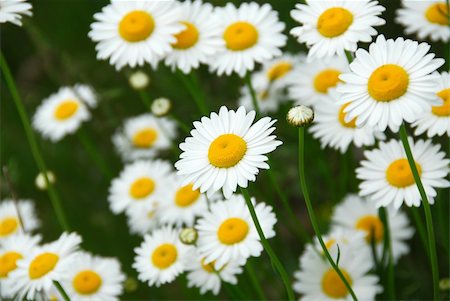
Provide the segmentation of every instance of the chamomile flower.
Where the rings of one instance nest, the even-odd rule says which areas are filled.
[[[25,298],[33,300],[39,291],[48,292],[53,285],[53,281],[61,281],[73,267],[74,258],[76,257],[79,246],[81,242],[81,237],[74,233],[63,233],[58,240],[33,249],[21,260],[17,261],[17,268],[8,275],[7,286],[9,292],[21,299]]]
[[[366,245],[365,237],[366,233],[362,231],[350,229],[339,227],[333,229],[330,233],[322,236],[325,245],[332,258],[336,261],[340,252],[340,249],[343,245],[349,252],[353,252],[355,256],[360,256],[362,252],[371,252],[370,248]],[[323,254],[323,250],[317,237],[315,237],[315,250]],[[307,246],[308,248],[312,246]]]
[[[450,74],[447,72],[441,72],[439,80],[439,84],[437,88],[437,95],[443,102],[436,106],[432,106],[431,111],[426,111],[417,121],[413,123],[413,127],[417,128],[415,129],[415,135],[419,135],[426,132],[428,137],[441,136],[447,133],[447,136],[450,136]]]
[[[159,160],[153,161],[137,161],[126,166],[117,178],[112,181],[109,191],[108,200],[112,211],[117,214],[129,210],[134,207],[144,209],[150,206],[157,206],[157,204],[167,198],[169,194],[167,190],[167,179],[172,173],[171,164],[165,161]]]
[[[368,125],[372,127],[376,126],[383,132],[387,127],[396,132],[403,121],[413,122],[422,114],[429,109],[430,105],[437,104],[436,89],[438,75],[432,73],[444,63],[444,59],[435,59],[435,54],[429,53],[430,45],[400,38],[386,40],[384,36],[380,35],[375,42],[371,44],[368,51],[359,48],[356,52],[356,58],[350,65],[351,73],[342,74],[339,78],[347,84],[337,87],[338,91],[342,93],[341,104],[351,103],[345,108],[347,122],[356,117],[356,126]]]
[[[236,111],[229,110],[223,105],[217,115],[214,111],[209,117],[202,117],[201,121],[194,122],[195,129],[191,131],[192,137],[186,138],[185,142],[180,144],[180,148],[183,152],[180,156],[180,160],[174,164],[178,170],[178,174],[186,178],[184,184],[193,183],[193,189],[200,188],[201,193],[208,191],[209,195],[221,189],[227,199],[236,190],[238,185],[245,188],[250,180],[255,182],[259,169],[268,169],[267,158],[266,154],[272,151],[283,142],[275,140],[276,136],[270,135],[275,129],[272,125],[276,122],[268,117],[264,117],[252,125],[255,117],[255,111],[246,112],[243,106]]]
[[[310,128],[310,131],[316,139],[320,139],[321,145],[324,149],[327,145],[341,152],[341,153],[345,153],[352,142],[356,147],[369,146],[375,144],[376,139],[383,140],[385,139],[385,135],[381,132],[368,126],[357,128],[355,122],[356,118],[347,122],[345,119],[346,113],[343,112],[347,105],[348,104],[340,105],[339,101],[340,94],[335,91],[331,91],[329,99],[325,99],[315,106],[315,121]]]
[[[142,236],[152,231],[160,226],[160,215],[161,217],[160,202],[154,202],[143,206],[135,206],[131,207],[125,212],[127,219],[128,226],[130,233],[135,234]]]
[[[263,247],[260,241],[257,231],[242,195],[233,195],[227,200],[218,202],[211,205],[210,212],[205,212],[197,223],[195,227],[198,231],[199,236],[197,246],[200,254],[206,264],[214,262],[216,269],[220,269],[225,266],[228,262],[235,261],[243,265],[250,256],[257,257],[261,254]],[[263,203],[256,204],[253,198],[252,201],[255,205],[255,211],[264,234],[266,238],[271,238],[275,236],[274,226],[277,221],[276,217],[271,207]]]
[[[19,233],[28,232],[32,231],[36,229],[40,226],[40,222],[37,217],[35,207],[33,202],[29,200],[20,200],[16,202],[10,199],[5,199],[0,202],[0,242],[4,239],[12,236]]]
[[[172,121],[163,117],[156,117],[151,114],[143,114],[126,120],[125,120],[123,128],[120,128],[114,135],[112,139],[114,145],[124,161],[132,161],[138,159],[153,158],[160,151],[170,149],[173,140],[176,136],[176,124]]]
[[[88,86],[78,84],[72,87],[63,87],[57,92],[44,99],[42,103],[37,109],[33,119],[33,127],[46,138],[54,142],[58,141],[67,135],[76,132],[83,122],[88,121],[91,117],[90,108],[94,108],[97,103],[95,92]]]
[[[188,73],[193,69],[197,69],[201,63],[207,63],[208,59],[212,56],[223,46],[224,42],[220,37],[221,31],[220,23],[214,11],[214,7],[209,3],[203,3],[199,0],[187,0],[179,4],[181,11],[179,18],[181,24],[185,27],[182,31],[175,35],[176,42],[172,44],[173,50],[167,54],[165,61],[166,65],[171,66],[173,69],[178,68],[184,73]]]
[[[71,268],[64,276],[63,286],[69,296],[75,301],[116,301],[123,290],[122,285],[125,279],[125,277],[121,270],[120,264],[118,260],[114,258],[107,258],[95,256],[85,252],[80,252],[75,258]]]
[[[278,13],[268,4],[259,5],[255,2],[243,3],[237,8],[231,3],[227,3],[225,7],[217,8],[217,17],[220,22],[221,30],[219,34],[223,41],[223,45],[214,56],[209,61],[210,68],[219,75],[225,74],[229,75],[234,72],[243,77],[246,72],[254,70],[256,63],[262,63],[267,60],[271,59],[282,54],[280,48],[286,44],[286,37],[282,32],[285,27],[284,23],[280,22],[278,17]]]
[[[439,1],[431,0],[433,1],[402,0],[402,8],[398,9],[397,12],[396,22],[405,26],[405,33],[409,35],[415,33],[417,34],[418,38],[422,40],[429,37],[432,41],[436,41],[440,40],[444,42],[448,42],[450,37],[450,29],[448,26],[448,13],[447,6],[445,1]]]
[[[263,74],[265,78],[268,82],[271,88],[280,89],[284,89],[289,83],[293,75],[293,71],[297,68],[299,64],[305,62],[305,56],[302,54],[297,55],[287,54],[282,55],[264,63],[261,71],[256,74]]]
[[[0,23],[10,22],[21,27],[22,23],[22,15],[26,15],[31,16],[32,14],[31,10],[33,6],[25,0],[2,0],[0,3]]]
[[[138,1],[112,0],[110,4],[104,7],[101,12],[94,15],[96,21],[91,26],[91,30],[88,35],[96,44],[97,58],[103,60],[109,59],[109,63],[116,66],[117,71],[127,65],[133,68],[148,63],[154,68],[163,57],[172,50],[171,44],[175,43],[176,39],[174,35],[183,30],[183,25],[179,23],[180,11],[176,1]]]
[[[298,64],[298,68],[293,71],[292,75],[289,79],[288,90],[289,98],[295,100],[297,104],[301,104],[311,106],[315,106],[320,103],[320,101],[328,96],[329,90],[337,86],[339,82],[339,76],[343,73],[348,72],[348,62],[345,57],[341,57],[333,56],[334,57],[317,60],[313,60],[309,62],[305,62]]]
[[[362,181],[359,187],[361,196],[368,196],[369,200],[376,203],[376,207],[392,205],[397,209],[404,203],[408,206],[420,206],[421,202],[421,198],[405,153],[401,142],[396,140],[391,140],[388,142],[380,142],[379,148],[369,151],[364,152],[366,159],[360,162],[361,166],[356,169],[356,176]],[[434,198],[437,193],[435,188],[445,188],[450,186],[450,182],[446,178],[450,170],[449,166],[450,160],[445,157],[445,153],[440,150],[440,145],[433,145],[430,140],[419,140],[415,143],[410,139],[411,148],[419,174],[430,204],[434,204]]]
[[[356,1],[348,0],[338,1],[306,0],[306,4],[297,4],[295,9],[290,12],[293,19],[302,25],[292,29],[290,33],[297,38],[300,43],[305,43],[310,49],[307,57],[323,58],[337,55],[345,58],[344,51],[356,51],[358,42],[370,42],[372,37],[378,33],[373,27],[385,24],[385,21],[379,17],[385,9],[382,5],[378,5],[378,1],[364,0]]]
[[[221,288],[221,281],[236,285],[238,281],[236,274],[241,274],[243,270],[240,264],[236,261],[231,261],[227,263],[220,269],[216,269],[214,261],[205,265],[204,260],[198,252],[192,252],[191,258],[188,261],[186,269],[187,273],[188,287],[199,287],[201,295],[209,291],[210,291],[217,296]]]
[[[190,257],[190,252],[192,252],[192,247],[183,244],[178,238],[179,230],[168,227],[164,227],[154,231],[151,235],[146,235],[141,245],[134,250],[136,254],[133,267],[138,273],[138,279],[143,282],[148,282],[149,286],[159,285],[172,282],[178,275],[185,271],[186,264]]]

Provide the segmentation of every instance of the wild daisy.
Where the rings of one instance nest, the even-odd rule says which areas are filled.
[[[348,249],[349,252],[354,252],[355,256],[359,256],[361,252],[366,252],[370,251],[366,244],[365,237],[366,232],[351,229],[341,228],[334,228],[330,233],[322,236],[322,238],[328,251],[334,260],[336,261],[341,247],[344,246]],[[317,237],[315,237],[314,246],[316,251],[323,253],[320,243]]]
[[[357,50],[355,59],[350,65],[351,73],[341,74],[340,79],[347,83],[337,88],[342,93],[341,104],[351,103],[345,108],[347,122],[357,117],[356,122],[357,127],[367,124],[372,127],[376,126],[383,131],[388,127],[396,132],[403,121],[413,122],[433,104],[438,104],[435,95],[438,75],[432,73],[444,63],[444,59],[435,59],[433,53],[428,53],[430,45],[400,38],[386,40],[384,36],[380,35],[375,42],[371,44],[368,51],[361,49]]]
[[[372,37],[378,33],[373,27],[385,24],[385,21],[379,17],[385,9],[378,1],[364,0],[356,1],[348,0],[338,1],[306,0],[306,4],[297,4],[295,9],[290,12],[293,19],[302,25],[292,29],[290,33],[297,38],[300,43],[305,43],[310,49],[308,55],[310,57],[322,58],[337,55],[345,58],[344,50],[353,52],[356,51],[358,42],[370,42]]]
[[[214,261],[215,269],[220,269],[226,265],[229,261],[235,261],[243,264],[250,256],[257,257],[261,254],[263,248],[255,226],[253,222],[243,196],[241,195],[232,195],[227,201],[220,201],[211,205],[210,212],[206,212],[197,223],[195,227],[198,231],[199,237],[197,246],[200,254],[204,260],[205,265]],[[276,217],[271,207],[263,203],[256,204],[254,199],[252,199],[255,209],[256,214],[261,225],[264,234],[267,239],[275,236],[274,226],[277,221]]]
[[[97,101],[95,93],[89,86],[78,84],[72,87],[62,87],[55,93],[44,99],[42,103],[37,109],[33,119],[33,127],[46,138],[54,142],[58,141],[67,135],[76,132],[83,122],[88,121],[91,117],[90,108],[96,107]]]
[[[428,38],[434,41],[440,40],[444,42],[448,42],[450,37],[450,29],[448,26],[448,13],[447,6],[445,1],[433,1],[401,0],[403,8],[397,9],[397,16],[395,20],[399,23],[405,26],[405,33],[409,35],[415,33],[417,34],[418,38],[422,40]]]
[[[32,250],[21,260],[17,261],[17,268],[8,275],[7,286],[9,292],[21,299],[25,298],[33,300],[39,291],[47,292],[53,285],[53,281],[61,281],[73,267],[74,258],[76,257],[79,246],[81,242],[81,237],[74,233],[63,233],[58,240],[38,247]]]
[[[207,63],[208,59],[216,53],[218,49],[222,47],[224,43],[220,36],[221,32],[220,23],[214,12],[214,7],[209,3],[203,3],[199,0],[187,0],[179,4],[181,11],[179,18],[180,22],[185,27],[182,31],[175,35],[176,42],[172,44],[173,50],[167,54],[165,61],[166,65],[171,66],[173,69],[178,68],[184,73],[188,73],[193,69],[197,69],[200,63]]]
[[[104,7],[101,12],[94,15],[96,21],[91,26],[91,30],[88,35],[96,44],[97,58],[103,60],[109,59],[110,64],[115,66],[117,71],[127,65],[133,68],[148,63],[154,68],[163,57],[173,49],[171,45],[177,41],[174,36],[185,28],[179,23],[180,11],[176,1],[134,1],[112,0],[110,4]]]
[[[117,214],[129,210],[134,207],[144,209],[150,206],[157,206],[159,202],[170,196],[166,186],[167,184],[167,177],[172,174],[171,164],[165,161],[159,160],[153,161],[137,161],[126,166],[117,178],[112,181],[109,191],[108,200],[112,211]]]
[[[31,10],[33,6],[25,0],[2,0],[0,3],[0,23],[10,22],[19,26],[23,25],[22,24],[22,15],[26,15],[31,16],[32,14]]]
[[[369,146],[375,144],[376,139],[383,140],[385,139],[385,135],[381,132],[368,126],[358,128],[356,125],[355,119],[347,122],[345,118],[346,114],[344,110],[348,104],[338,105],[340,94],[335,91],[331,91],[329,98],[325,99],[319,104],[315,105],[315,123],[308,129],[316,139],[320,139],[321,145],[324,149],[327,145],[338,150],[342,153],[346,152],[352,142],[356,147]]]
[[[361,196],[367,196],[371,201],[375,202],[377,207],[382,206],[387,206],[391,204],[397,209],[404,203],[408,206],[420,206],[421,202],[421,198],[401,142],[396,140],[391,140],[388,142],[380,142],[379,148],[369,151],[364,152],[366,159],[361,162],[361,166],[356,169],[357,177],[362,181],[359,187]],[[414,143],[410,138],[410,143],[416,166],[429,201],[432,204],[437,193],[435,188],[444,188],[449,187],[450,183],[446,178],[450,170],[449,166],[450,160],[446,158],[445,152],[440,151],[440,145],[433,145],[431,140],[419,140]]]
[[[263,74],[269,84],[271,88],[279,89],[283,89],[287,86],[290,81],[294,71],[299,65],[305,61],[305,56],[302,54],[293,55],[288,53],[273,59],[269,61],[263,63],[262,70],[256,74]]]
[[[172,282],[178,275],[185,271],[186,264],[190,257],[190,252],[192,252],[192,247],[185,245],[179,240],[178,235],[179,231],[169,227],[165,227],[154,231],[151,235],[146,235],[140,247],[135,248],[136,256],[134,262],[133,267],[138,273],[138,279],[143,282],[148,282],[149,286],[159,285]]]
[[[128,228],[131,234],[136,234],[142,236],[156,229],[160,226],[160,215],[161,217],[160,202],[153,202],[155,203],[150,203],[144,206],[134,206],[129,208],[125,212],[127,218]]]
[[[191,131],[192,137],[186,138],[185,142],[180,144],[180,148],[183,152],[180,156],[180,160],[174,164],[178,170],[178,174],[185,177],[184,184],[193,183],[193,189],[200,188],[201,193],[208,191],[209,194],[222,189],[226,199],[236,190],[238,185],[245,188],[249,181],[255,181],[260,168],[268,170],[267,158],[266,154],[272,151],[283,142],[275,140],[275,135],[270,135],[275,129],[272,125],[277,121],[264,117],[252,125],[255,117],[255,111],[247,112],[242,106],[237,111],[229,110],[223,105],[217,115],[214,111],[209,117],[202,117],[201,121],[194,122],[195,129]]]
[[[73,301],[118,301],[123,289],[121,284],[125,281],[125,277],[121,270],[120,264],[118,260],[114,258],[107,258],[95,256],[85,252],[80,252],[75,258],[71,268],[64,276],[64,280],[62,284],[67,293]]]
[[[222,46],[218,51],[214,57],[209,60],[210,67],[220,75],[224,74],[229,75],[234,72],[243,77],[247,71],[252,71],[255,67],[255,63],[260,63],[282,54],[280,48],[284,46],[287,38],[282,32],[285,27],[284,23],[280,22],[278,18],[278,13],[268,4],[259,5],[255,2],[243,3],[237,8],[231,3],[227,3],[225,7],[221,8],[217,8],[217,17],[220,22],[221,30],[220,35],[223,41]]]
[[[384,245],[385,228],[378,214],[378,209],[373,202],[367,200],[354,195],[349,195],[336,207],[332,217],[332,221],[334,229],[352,230],[361,231],[365,236],[366,247],[370,247],[372,242],[375,244],[377,258],[381,258],[383,253]],[[390,206],[386,208],[387,212],[391,245],[392,246],[393,260],[397,261],[400,257],[409,253],[409,247],[406,241],[412,237],[414,233],[413,229],[410,225],[406,214],[400,210],[397,210]]]
[[[447,133],[447,136],[450,136],[450,74],[447,72],[441,72],[439,79],[439,83],[437,89],[437,95],[442,101],[438,106],[432,106],[431,111],[426,111],[417,121],[413,123],[413,127],[417,128],[415,129],[415,135],[419,135],[426,132],[428,137],[441,136]]]
[[[345,57],[341,57],[333,56],[334,57],[317,60],[313,60],[309,62],[303,62],[298,64],[298,68],[293,71],[292,75],[289,79],[288,88],[289,98],[294,100],[298,104],[310,105],[314,106],[320,103],[321,100],[327,96],[330,89],[336,87],[339,82],[339,75],[348,72],[348,62]]]
[[[19,233],[28,232],[32,231],[36,229],[40,226],[40,222],[37,217],[35,207],[33,202],[29,200],[20,200],[16,202],[10,199],[5,199],[0,202],[0,241],[7,238]]]
[[[113,136],[112,141],[124,161],[132,161],[137,159],[152,158],[160,151],[170,149],[173,140],[176,136],[176,124],[172,121],[163,117],[156,117],[151,114],[146,113],[138,116],[127,119],[124,123],[123,128],[120,128]]]

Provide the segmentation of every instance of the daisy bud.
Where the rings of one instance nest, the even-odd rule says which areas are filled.
[[[47,183],[45,179],[44,175],[42,172],[38,174],[35,180],[35,184],[38,189],[42,190],[46,190],[47,188]],[[51,171],[47,171],[46,173],[48,180],[51,184],[55,183],[56,179],[54,173]]]
[[[191,245],[195,244],[198,238],[198,232],[193,228],[185,228],[181,230],[179,234],[179,238],[182,243],[187,245]]]
[[[125,280],[124,285],[124,290],[128,293],[130,293],[136,291],[138,287],[138,283],[136,279],[132,277],[129,277]]]
[[[132,88],[133,88],[136,90],[140,90],[145,88],[149,85],[150,79],[150,77],[145,73],[141,71],[137,71],[132,74],[131,74],[129,78],[129,82]]]
[[[289,124],[290,124],[296,127],[301,127],[309,125],[313,121],[314,117],[314,111],[309,107],[303,105],[299,105],[290,109],[288,113],[286,118]]]
[[[444,278],[439,281],[439,286],[442,291],[450,290],[450,278]]]
[[[169,99],[165,98],[158,98],[154,100],[153,101],[151,105],[151,110],[153,114],[154,115],[159,117],[164,116],[168,114],[171,108],[171,102]]]

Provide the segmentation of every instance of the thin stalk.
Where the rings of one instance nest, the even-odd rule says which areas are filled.
[[[381,260],[381,264],[384,269],[385,265],[385,261],[384,259],[386,252],[388,257],[387,270],[387,283],[388,281],[387,289],[389,300],[396,300],[395,287],[395,276],[393,259],[392,246],[392,242],[390,232],[389,222],[388,217],[388,213],[384,207],[379,208],[379,215],[382,221],[383,225],[384,242],[383,259]]]
[[[434,300],[440,300],[439,278],[438,261],[436,249],[435,236],[430,205],[419,174],[417,169],[413,155],[409,144],[407,131],[406,130],[405,124],[402,124],[400,128],[400,136],[408,161],[413,174],[416,185],[420,193],[425,213],[426,224],[427,230],[428,239],[428,243],[431,265],[433,284],[433,292]]]
[[[250,72],[247,72],[246,76],[245,74],[245,82],[250,92],[254,109],[255,109],[256,115],[258,116],[260,115],[260,111],[258,102],[254,88],[252,84]]]
[[[68,295],[65,291],[61,284],[58,281],[54,280],[53,283],[55,287],[56,287],[58,291],[61,295],[63,297],[64,301],[70,301],[70,297]]]
[[[306,181],[304,166],[304,128],[299,126],[298,130],[299,144],[299,150],[298,157],[300,185],[304,195],[305,201],[312,225],[320,244],[325,255],[327,259],[342,281],[351,295],[353,300],[356,301],[358,300],[350,285],[347,280],[338,266],[334,261],[331,256],[323,240],[315,215],[310,198],[307,186]]]
[[[241,191],[246,201],[247,206],[250,212],[251,216],[256,228],[260,238],[262,244],[265,250],[268,254],[270,258],[272,265],[278,272],[284,284],[288,296],[288,300],[292,301],[295,300],[294,295],[288,275],[277,256],[271,247],[269,243],[265,237],[261,227],[254,208],[247,190],[241,187]]]
[[[44,160],[39,148],[38,144],[22,101],[9,68],[2,52],[0,52],[0,65],[4,78],[9,89],[18,112],[23,126],[24,128],[26,137],[29,144],[32,155],[37,165],[39,170],[43,175],[48,188],[47,191],[57,219],[60,225],[63,230],[69,230],[69,225],[65,216],[60,200],[56,191],[47,176],[47,168]]]
[[[200,93],[200,90],[187,75],[183,74],[181,71],[177,70],[177,73],[176,73],[180,80],[191,95],[191,96],[195,102],[199,110],[202,115],[206,115],[210,112],[209,111],[206,106],[204,99]]]
[[[144,91],[146,90],[139,90],[138,92],[142,103],[148,112],[149,109],[150,111],[151,105],[151,101],[148,94]]]
[[[346,50],[345,49],[345,54],[349,64],[352,63],[353,59],[353,56],[351,52]]]
[[[247,261],[245,268],[252,284],[258,296],[258,300],[267,300],[267,298],[265,296],[264,291],[259,282],[254,269],[250,261]]]
[[[417,209],[419,208],[411,207],[410,206],[410,210],[412,214],[414,221],[415,221],[417,230],[418,230],[419,236],[426,252],[428,258],[430,258],[429,254],[428,241],[426,233],[426,230],[424,226],[420,215]]]

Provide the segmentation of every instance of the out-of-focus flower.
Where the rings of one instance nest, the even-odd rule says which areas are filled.
[[[156,98],[158,99],[154,99],[151,105],[151,111],[155,116],[160,117],[167,115],[170,111],[172,107],[172,104],[170,100],[166,98]]]
[[[16,202],[10,199],[5,199],[0,202],[0,241],[6,238],[14,235],[20,233],[28,232],[32,231],[36,229],[40,226],[40,222],[37,217],[35,207],[33,202],[29,200],[20,200]]]
[[[32,14],[32,5],[25,0],[2,0],[0,3],[0,23],[4,23],[9,22],[19,26],[23,25],[22,24],[22,15],[26,15],[31,16]]]
[[[41,190],[45,190],[49,187],[47,187],[47,182],[43,173],[39,173],[36,178],[35,180],[35,184],[37,188]],[[50,183],[50,184],[54,184],[56,182],[56,178],[53,172],[51,171],[46,171],[46,175],[48,180]]]
[[[137,72],[133,72],[129,77],[129,83],[132,88],[136,90],[141,90],[147,88],[150,82],[150,78],[145,72],[141,71],[135,71]]]

